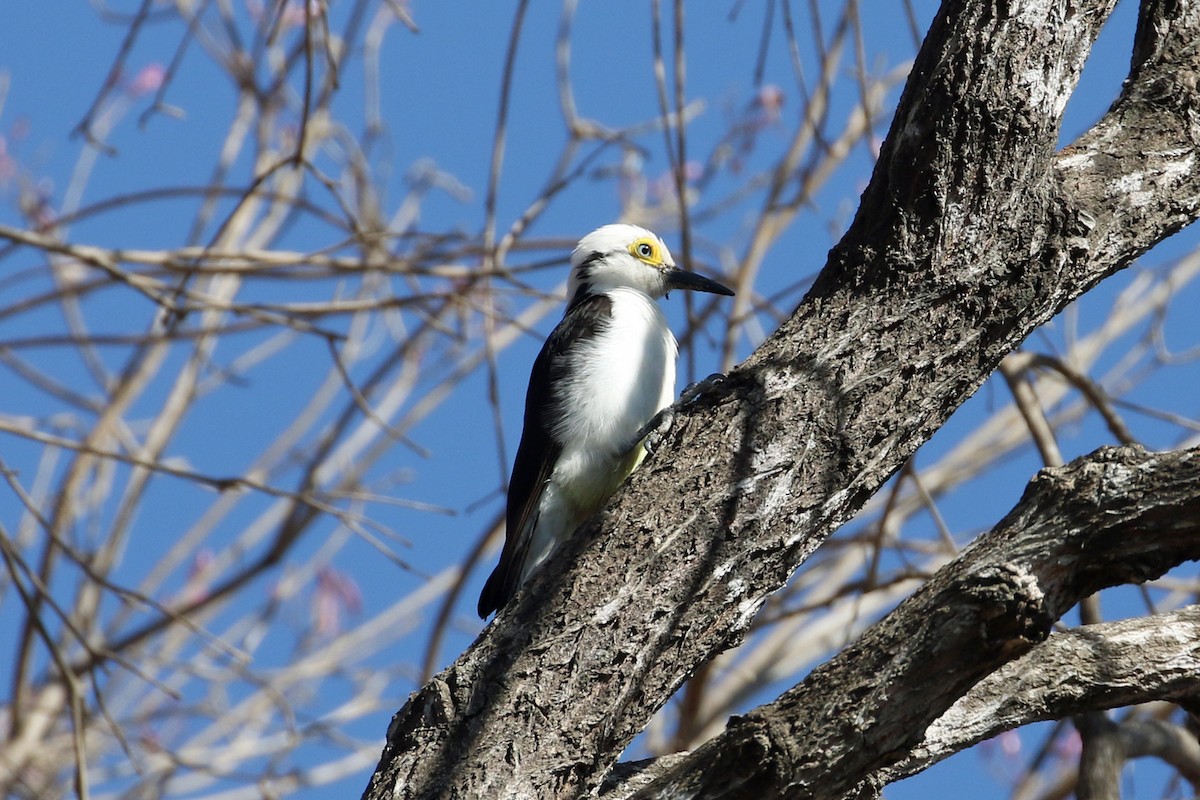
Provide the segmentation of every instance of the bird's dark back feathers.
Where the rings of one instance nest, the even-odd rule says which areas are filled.
[[[502,607],[511,599],[519,587],[542,492],[562,451],[562,445],[552,436],[563,416],[554,394],[556,386],[563,386],[570,378],[571,361],[567,354],[580,342],[594,337],[606,329],[612,318],[612,300],[604,293],[573,298],[563,318],[547,339],[534,363],[527,392],[523,430],[508,488],[505,545],[499,563],[487,581],[479,599],[477,610],[481,618]]]

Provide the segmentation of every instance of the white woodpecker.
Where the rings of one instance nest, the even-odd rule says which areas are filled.
[[[504,606],[533,571],[555,548],[601,507],[646,455],[641,433],[656,415],[671,404],[674,395],[677,343],[656,300],[674,289],[695,290],[730,296],[735,293],[715,281],[677,267],[663,241],[650,231],[628,223],[603,226],[584,237],[572,253],[567,310],[536,358],[527,391],[524,426],[508,489],[506,539],[500,561],[481,592],[477,611],[482,618]]]

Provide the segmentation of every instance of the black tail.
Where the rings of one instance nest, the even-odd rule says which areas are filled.
[[[508,603],[519,589],[523,563],[525,559],[525,547],[520,548],[518,552],[511,552],[507,542],[499,562],[487,580],[478,601],[477,611],[481,619],[485,619],[492,613],[498,611]]]
[[[503,607],[515,592],[512,588],[506,585],[510,582],[505,580],[506,565],[501,561],[493,571],[487,581],[480,595],[477,607],[478,614],[481,619],[485,619],[492,613]]]

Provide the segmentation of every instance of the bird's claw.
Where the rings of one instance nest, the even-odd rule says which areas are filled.
[[[674,424],[675,413],[672,407],[667,407],[659,412],[644,426],[639,430],[637,437],[647,455],[653,454]]]
[[[677,405],[683,405],[692,403],[702,396],[718,386],[726,380],[726,376],[722,373],[712,373],[708,377],[690,384],[683,390]]]
[[[705,378],[688,385],[681,394],[677,403],[662,410],[640,429],[637,435],[637,441],[640,442],[647,455],[653,455],[675,422],[675,407],[691,404],[703,395],[722,383],[726,378],[724,374],[714,373]]]

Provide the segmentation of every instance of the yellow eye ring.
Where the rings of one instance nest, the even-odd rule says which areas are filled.
[[[629,251],[633,256],[647,263],[653,264],[657,264],[661,263],[662,257],[657,242],[647,238],[643,238],[637,240],[630,244]]]

